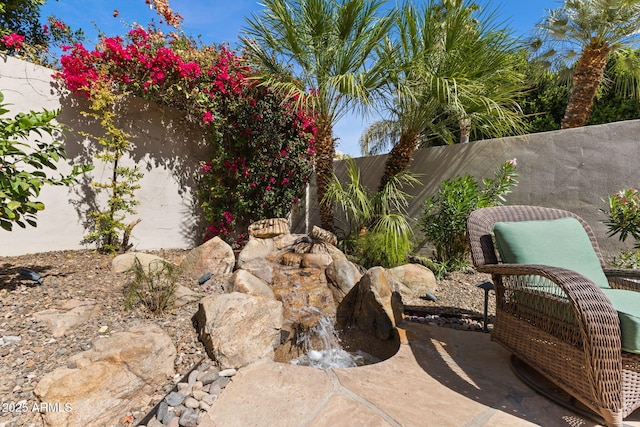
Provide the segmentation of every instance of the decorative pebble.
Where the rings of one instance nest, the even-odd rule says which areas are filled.
[[[204,396],[208,395],[208,393],[202,390],[194,390],[192,394],[195,399],[199,401],[201,401]]]
[[[178,392],[172,392],[166,397],[166,401],[169,406],[177,406],[183,403],[186,397],[186,395]]]
[[[195,409],[189,408],[184,411],[180,417],[179,421],[179,425],[183,427],[196,427],[198,422],[199,412]]]
[[[188,408],[194,409],[199,407],[199,401],[193,397],[187,397],[184,402],[184,405]]]
[[[234,376],[237,372],[237,370],[233,368],[229,368],[231,369],[226,369],[219,372],[219,376],[222,377],[230,377]]]
[[[219,376],[219,373],[214,369],[213,369],[204,373],[197,379],[204,385],[206,385],[211,383],[217,380]]]
[[[229,383],[230,381],[228,377],[221,377],[214,383],[217,383],[220,387],[220,389],[224,389]]]
[[[160,420],[164,419],[168,411],[168,404],[166,401],[162,401],[158,406],[157,412],[156,414],[156,418]]]
[[[21,342],[22,338],[19,336],[6,335],[2,337],[2,342],[5,344],[16,344]]]
[[[193,384],[195,383],[197,378],[200,373],[198,370],[194,370],[189,374],[188,379],[188,384]]]
[[[147,425],[147,427],[164,427],[162,423],[155,417],[153,417],[149,422]]]
[[[217,400],[217,396],[209,394],[207,394],[203,396],[201,400],[201,404],[203,403],[210,406]]]

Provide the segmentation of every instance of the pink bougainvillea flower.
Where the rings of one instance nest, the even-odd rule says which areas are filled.
[[[206,111],[203,115],[202,120],[207,125],[212,123],[213,121],[213,116],[211,112],[210,111]]]
[[[7,48],[12,48],[16,50],[20,49],[26,37],[15,33],[10,33],[12,34],[7,34],[1,37],[0,40]]]
[[[67,25],[61,21],[57,21],[57,20],[52,22],[53,26],[58,29],[64,31],[67,29]]]

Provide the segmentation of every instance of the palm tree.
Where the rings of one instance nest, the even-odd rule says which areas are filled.
[[[379,187],[383,188],[389,178],[407,168],[416,149],[435,141],[442,143],[467,142],[470,136],[502,136],[522,132],[525,125],[517,100],[523,93],[525,86],[524,74],[517,69],[517,46],[506,30],[495,28],[493,13],[479,13],[478,5],[464,0],[430,0],[422,9],[418,8],[407,2],[397,16],[397,40],[388,39],[381,50],[382,66],[386,72],[387,96],[383,97],[382,108],[390,118],[373,124],[361,137],[362,152],[379,152],[390,145],[391,149]]]
[[[312,89],[316,95],[310,98],[316,119],[316,162],[317,198],[320,208],[320,218],[323,228],[332,229],[333,209],[331,204],[325,201],[324,196],[333,172],[334,144],[333,127],[353,106],[354,101],[369,103],[371,89],[377,87],[376,68],[372,65],[376,47],[392,26],[392,18],[382,10],[383,0],[264,0],[265,10],[247,20],[249,28],[245,30],[247,36],[244,40],[249,51],[256,55],[273,76],[291,70],[305,89]],[[267,83],[292,95],[301,95],[300,85],[293,81],[289,83],[271,77]]]
[[[540,38],[534,43],[533,47],[542,51],[538,56],[543,59],[553,59],[575,64],[572,79],[572,87],[564,117],[560,128],[571,128],[584,126],[590,114],[594,99],[603,78],[608,59],[640,40],[640,0],[565,0],[563,6],[554,10],[550,10],[548,16],[536,26],[540,33]],[[640,76],[640,69],[635,69],[636,76]]]

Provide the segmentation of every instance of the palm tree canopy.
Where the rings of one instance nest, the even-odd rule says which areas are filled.
[[[351,109],[353,100],[369,102],[369,91],[378,84],[372,56],[377,45],[393,24],[390,16],[391,10],[382,10],[386,1],[346,0],[265,0],[263,12],[247,20],[249,26],[245,30],[247,37],[243,38],[246,45],[274,74],[286,69],[292,71],[301,82],[305,89],[310,89],[316,92],[314,111],[327,119],[332,126]],[[292,94],[301,89],[294,84],[279,83],[280,88]]]
[[[572,88],[561,127],[568,128],[584,126],[589,118],[595,97],[604,79],[607,63],[612,56],[619,55],[622,50],[640,40],[640,0],[566,0],[561,8],[548,11],[548,16],[537,27],[540,37],[532,43],[533,49],[542,53],[537,53],[537,58],[550,65],[556,64],[556,68],[573,67]],[[637,93],[637,85],[640,69],[636,69],[632,84],[627,84],[627,88],[634,88],[629,93]]]
[[[467,120],[471,125],[471,132],[479,136],[502,136],[521,132],[524,126],[521,110],[517,101],[525,90],[524,75],[518,68],[517,54],[518,44],[507,30],[496,23],[494,11],[480,9],[474,2],[463,0],[431,0],[420,8],[407,2],[396,17],[396,34],[388,38],[380,52],[382,66],[386,72],[387,92],[382,98],[382,108],[389,119],[385,126],[377,123],[361,137],[361,148],[369,148],[371,152],[381,152],[385,142],[402,133],[415,133],[421,146],[436,139],[448,143],[455,142],[454,132],[459,130],[459,120]],[[383,135],[383,129],[394,131],[393,135]]]
[[[533,48],[547,47],[540,56],[543,59],[559,59],[569,63],[575,62],[585,49],[605,49],[609,51],[614,51],[640,41],[640,0],[566,0],[561,8],[548,11],[548,16],[541,22],[537,24],[538,39],[534,41]]]

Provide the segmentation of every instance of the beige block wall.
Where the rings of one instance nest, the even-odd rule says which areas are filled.
[[[133,135],[134,148],[124,165],[137,165],[145,175],[136,194],[138,202],[137,213],[126,220],[142,219],[134,229],[130,243],[138,250],[178,248],[189,248],[201,242],[202,230],[193,193],[194,187],[193,177],[197,170],[198,161],[209,155],[201,133],[179,113],[138,99],[130,99],[123,107],[122,119],[119,125]],[[81,242],[89,230],[86,226],[87,213],[97,206],[104,207],[104,196],[96,194],[89,184],[93,181],[103,182],[109,179],[112,170],[107,166],[97,162],[91,157],[97,146],[77,132],[101,133],[93,119],[82,116],[79,112],[87,110],[87,102],[72,95],[60,96],[51,75],[54,71],[10,57],[0,58],[0,88],[11,111],[10,116],[31,110],[62,109],[57,121],[68,126],[73,132],[64,138],[68,161],[59,163],[59,171],[70,171],[69,163],[93,162],[97,168],[81,179],[81,183],[70,188],[45,186],[39,198],[45,205],[45,210],[38,214],[38,227],[22,229],[16,226],[11,233],[0,229],[0,256],[70,249],[94,248]]]

